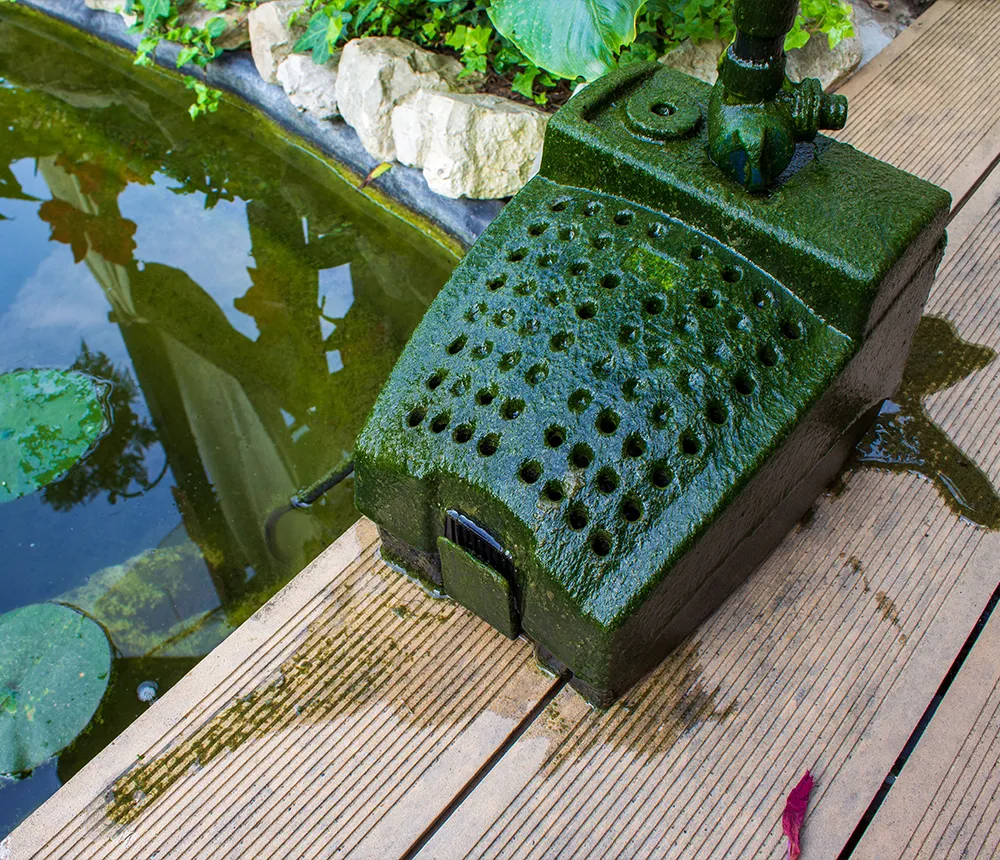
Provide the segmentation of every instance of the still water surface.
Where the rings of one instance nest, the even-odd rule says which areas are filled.
[[[126,58],[36,20],[0,14],[0,373],[27,368],[79,369],[110,383],[111,428],[79,464],[39,492],[0,505],[0,612],[54,599],[78,607],[103,624],[117,652],[111,683],[95,720],[71,748],[20,780],[0,777],[0,839],[149,706],[137,696],[139,685],[152,680],[161,694],[356,519],[349,479],[307,511],[291,511],[265,522],[295,493],[347,459],[356,433],[394,360],[456,261],[435,243],[367,199],[322,162],[287,142],[242,108],[226,104],[217,116],[192,122],[186,111],[192,94],[160,72],[134,69]]]

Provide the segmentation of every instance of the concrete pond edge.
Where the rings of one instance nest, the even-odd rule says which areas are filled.
[[[367,153],[354,129],[343,122],[321,122],[296,108],[280,85],[267,84],[258,72],[249,51],[227,52],[203,69],[192,64],[176,68],[179,45],[164,41],[156,48],[156,64],[174,73],[192,76],[245,102],[262,113],[286,132],[300,139],[324,156],[337,162],[361,180],[380,162]],[[419,169],[394,164],[391,169],[376,180],[378,191],[442,231],[463,249],[467,249],[500,212],[504,202],[496,200],[449,199],[433,192]],[[91,9],[78,0],[16,0],[18,5],[74,27],[108,44],[134,52],[141,35],[130,31],[119,15]]]

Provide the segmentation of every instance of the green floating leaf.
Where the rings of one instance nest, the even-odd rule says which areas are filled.
[[[0,774],[14,774],[30,771],[68,746],[89,724],[103,697],[107,687],[112,655],[108,640],[98,624],[68,607],[56,604],[36,604],[0,615]]]
[[[68,471],[109,427],[102,401],[103,384],[83,373],[48,369],[34,369],[0,374],[0,502],[16,499],[48,484]]]
[[[570,79],[582,77],[590,82],[613,68],[616,54],[636,38],[636,16],[646,0],[494,0],[487,13],[498,31],[513,42],[534,64],[555,74]]]

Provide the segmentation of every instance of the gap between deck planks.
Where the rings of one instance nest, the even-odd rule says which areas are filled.
[[[505,831],[521,853],[545,857],[594,850],[605,856],[673,855],[664,841],[676,836],[682,856],[724,856],[780,856],[779,801],[805,765],[817,766],[819,779],[805,844],[820,857],[836,856],[835,844],[867,805],[982,608],[994,576],[983,556],[997,549],[995,538],[953,518],[923,481],[861,472],[841,499],[820,502],[811,530],[794,534],[683,650],[608,715],[594,714],[564,689],[429,841],[420,857],[500,854]],[[507,642],[459,608],[434,601],[374,560],[372,526],[363,520],[10,836],[10,857],[43,856],[313,856],[392,857],[405,852],[557,683],[535,669],[526,644]],[[1000,3],[942,0],[850,83],[852,121],[843,139],[942,184],[962,201],[996,156],[1000,72],[968,48],[1000,22]],[[997,372],[995,366],[935,398],[932,411],[997,481],[1000,469],[988,431],[997,403],[987,403],[989,417],[962,411],[966,399]],[[975,315],[955,275],[949,287],[936,286],[931,310],[948,315],[971,340],[999,345],[994,321]],[[119,782],[119,793],[137,802],[142,814],[123,825],[109,820],[105,794],[140,755],[142,782]],[[878,593],[896,604],[901,631],[872,606]],[[943,57],[959,77],[957,82],[927,66]],[[281,667],[295,679],[290,697],[278,683]],[[963,244],[955,224],[949,268]],[[844,561],[858,551],[864,574]],[[907,95],[881,86],[888,74]],[[234,708],[255,727],[242,732]],[[879,132],[890,125],[901,130],[895,138]]]

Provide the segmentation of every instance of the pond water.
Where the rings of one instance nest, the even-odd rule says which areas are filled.
[[[51,600],[75,606],[102,624],[116,651],[109,686],[94,721],[69,748],[19,779],[0,777],[0,839],[148,707],[151,681],[160,695],[356,519],[349,478],[305,511],[287,509],[290,496],[348,460],[356,432],[406,340],[456,261],[443,247],[358,192],[334,168],[286,140],[246,108],[226,103],[217,115],[192,122],[186,111],[192,94],[160,71],[134,69],[128,58],[38,20],[5,11],[0,25],[0,374],[31,368],[77,369],[105,383],[109,429],[76,466],[37,491],[0,504],[0,614]]]

